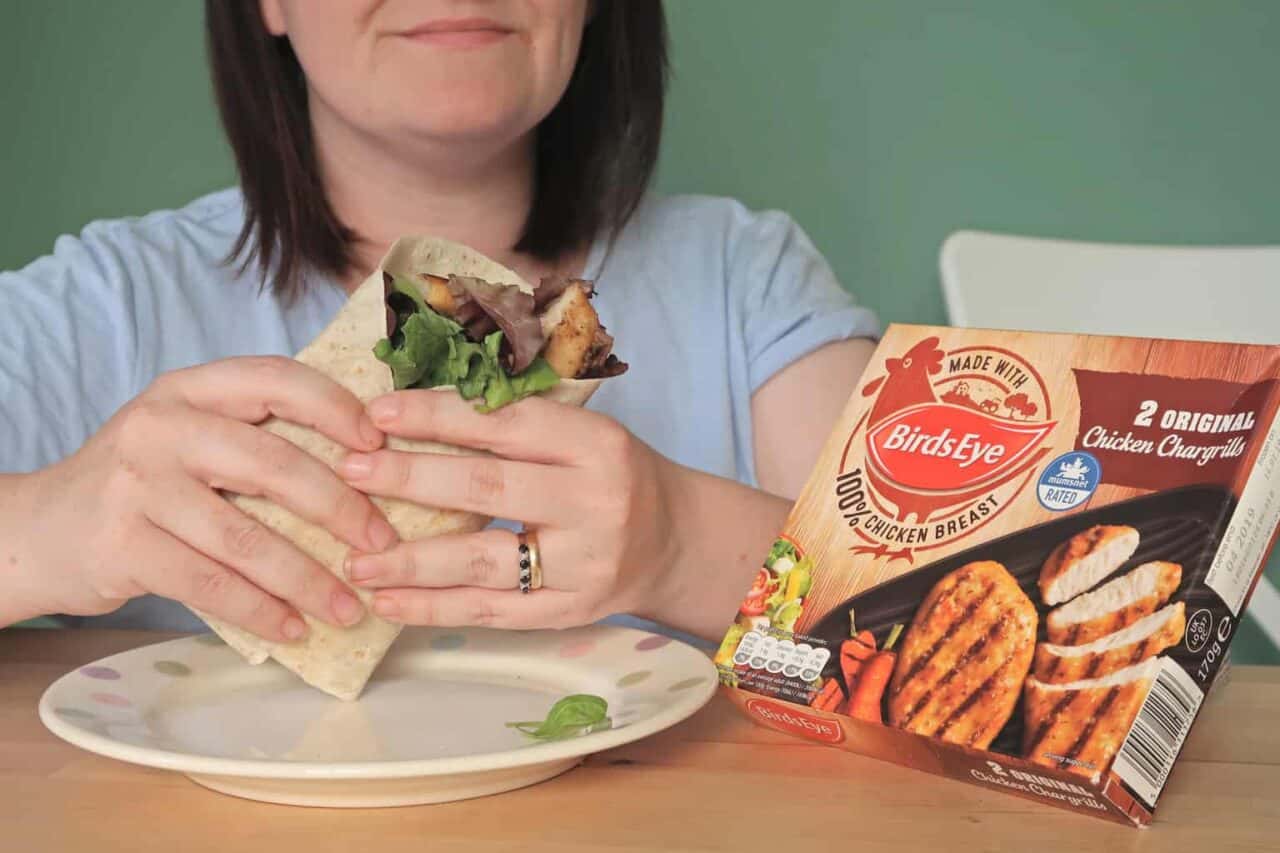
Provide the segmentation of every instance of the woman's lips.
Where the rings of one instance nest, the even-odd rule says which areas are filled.
[[[502,40],[512,35],[513,31],[489,19],[475,18],[431,21],[403,33],[403,36],[422,43],[448,47],[474,47],[488,45]]]

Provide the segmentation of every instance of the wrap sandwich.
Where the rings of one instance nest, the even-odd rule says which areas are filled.
[[[459,393],[486,412],[535,393],[563,403],[582,406],[604,379],[627,369],[611,352],[612,342],[591,305],[592,284],[575,279],[544,279],[535,289],[514,272],[465,246],[434,238],[403,238],[395,243],[374,272],[356,290],[328,326],[295,358],[332,378],[363,401],[403,388],[436,388],[441,393]],[[224,641],[255,665],[272,658],[315,687],[343,700],[355,700],[402,629],[367,612],[363,620],[351,628],[338,628],[304,615],[310,630],[302,642],[272,643],[204,613],[196,612]],[[232,504],[295,544],[345,583],[342,568],[349,546],[265,498],[229,494]],[[492,519],[473,513],[433,508],[375,496],[374,500],[403,541],[483,529]],[[346,451],[314,429],[273,418],[262,427],[290,441],[333,468]],[[388,438],[387,447],[401,451],[477,455],[481,452],[439,443]],[[368,608],[372,593],[352,589]]]

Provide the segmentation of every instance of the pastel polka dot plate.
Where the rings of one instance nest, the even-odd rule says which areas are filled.
[[[676,724],[699,710],[715,692],[716,672],[708,657],[697,649],[662,637],[622,627],[596,626],[566,631],[406,630],[357,702],[342,702],[309,687],[272,662],[252,667],[213,635],[185,638],[113,655],[64,675],[44,693],[39,717],[54,734],[86,750],[123,761],[176,771],[213,790],[257,800],[307,806],[372,807],[435,803],[499,793],[543,781],[568,770],[590,754],[638,740]],[[566,740],[539,743],[504,725],[508,722],[542,719],[557,699],[573,693],[597,694],[607,700],[613,728]]]

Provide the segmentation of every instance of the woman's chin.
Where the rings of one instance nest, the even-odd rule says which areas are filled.
[[[409,130],[418,137],[447,141],[456,141],[486,147],[500,146],[526,136],[537,124],[541,116],[527,114],[521,104],[487,104],[481,100],[451,100],[449,104],[433,103],[429,113],[424,113],[421,105],[417,105],[417,112],[401,113],[401,117],[409,117]]]

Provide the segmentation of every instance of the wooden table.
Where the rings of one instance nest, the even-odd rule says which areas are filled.
[[[112,761],[76,749],[48,734],[35,715],[39,695],[58,675],[96,658],[168,637],[138,632],[13,630],[0,632],[0,850],[16,853],[139,851],[190,853],[209,851],[392,853],[396,851],[650,851],[711,850],[789,853],[948,850],[1056,851],[1148,849],[1162,853],[1280,850],[1280,741],[1275,732],[1280,695],[1280,669],[1238,668],[1210,700],[1163,798],[1154,827],[1132,829],[803,742],[753,726],[719,698],[693,719],[655,738],[600,755],[555,781],[496,797],[437,806],[355,811],[306,809],[244,801],[206,791],[177,774]]]

